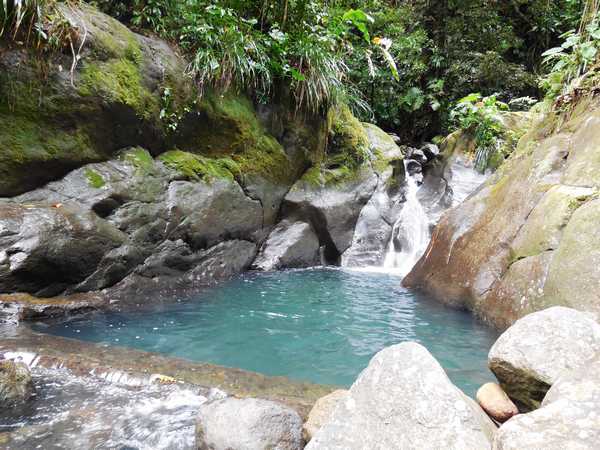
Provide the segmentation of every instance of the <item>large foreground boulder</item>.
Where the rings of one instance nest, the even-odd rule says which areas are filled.
[[[0,362],[0,409],[17,406],[27,401],[34,394],[34,385],[28,368],[25,364],[8,360],[4,360]]]
[[[600,356],[588,362],[581,368],[567,372],[554,384],[545,397],[541,408],[533,412],[515,417],[502,426],[498,432],[494,441],[494,450],[540,449],[549,450],[570,450],[597,449],[600,438]]]
[[[201,406],[196,429],[196,449],[204,450],[300,450],[302,446],[302,420],[296,412],[275,402],[253,398],[239,399],[230,397]]]
[[[590,314],[563,307],[554,307],[527,316],[519,320],[496,340],[489,354],[489,367],[496,375],[505,391],[522,409],[530,410],[538,407],[549,389],[565,371],[579,368],[587,363],[592,357],[600,352],[600,326]]]
[[[494,424],[476,404],[451,383],[441,366],[424,347],[416,343],[403,343],[385,349],[377,354],[351,387],[348,398],[337,407],[331,420],[318,431],[306,448],[310,450],[400,449],[490,449]]]

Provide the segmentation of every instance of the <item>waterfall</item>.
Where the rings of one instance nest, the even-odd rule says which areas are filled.
[[[391,237],[387,247],[384,262],[384,268],[392,270],[402,276],[406,275],[412,268],[423,254],[428,246],[430,238],[430,221],[424,209],[417,196],[419,185],[417,179],[406,171],[407,175],[406,186],[406,200],[399,216],[393,226]]]

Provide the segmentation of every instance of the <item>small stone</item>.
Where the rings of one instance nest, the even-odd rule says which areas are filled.
[[[34,385],[28,368],[24,363],[4,360],[0,362],[0,407],[13,407],[23,403],[30,399],[34,392]]]
[[[339,403],[344,401],[348,396],[349,390],[339,389],[319,399],[315,404],[310,412],[307,420],[303,428],[305,440],[310,441],[315,434],[331,417],[335,409]]]
[[[490,417],[499,422],[504,422],[519,413],[518,409],[498,384],[494,383],[486,383],[477,390],[476,398],[479,404]]]
[[[426,157],[430,160],[436,158],[440,153],[439,147],[433,143],[429,143],[424,145],[424,146],[420,148],[420,151],[424,153]]]

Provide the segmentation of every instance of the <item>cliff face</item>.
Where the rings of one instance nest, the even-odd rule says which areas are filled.
[[[280,267],[316,265],[320,260],[319,253],[335,263],[351,242],[358,215],[376,187],[378,172],[392,172],[392,161],[367,134],[362,125],[345,106],[334,108],[322,117],[300,113],[282,91],[272,105],[256,105],[242,93],[207,92],[200,98],[194,82],[185,75],[186,62],[173,48],[160,39],[139,35],[92,7],[84,4],[62,9],[62,14],[81,39],[80,61],[71,72],[72,54],[39,52],[7,41],[0,42],[0,294],[18,292],[47,297],[108,289],[111,301],[174,288],[194,288],[241,272],[249,267],[275,225],[283,218],[303,223],[300,254],[292,247]]]
[[[538,118],[526,135],[522,137],[515,152],[493,177],[462,204],[446,213],[435,229],[428,250],[405,280],[405,285],[423,289],[447,304],[467,308],[501,329],[529,313],[556,305],[563,305],[598,314],[600,310],[600,215],[600,107],[592,98],[582,102],[567,116]]]

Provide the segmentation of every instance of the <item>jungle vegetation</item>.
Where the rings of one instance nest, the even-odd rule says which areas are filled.
[[[186,72],[196,80],[200,92],[208,89],[233,89],[247,92],[256,102],[267,102],[282,92],[290,93],[298,110],[320,113],[336,103],[347,103],[360,119],[371,121],[411,143],[429,139],[457,125],[456,104],[472,93],[506,103],[526,96],[540,99],[547,95],[555,98],[565,94],[566,86],[594,63],[600,39],[597,17],[598,0],[181,0],[94,0],[96,6],[139,32],[159,35],[180,48],[190,62]],[[53,8],[57,0],[1,0],[0,5],[0,36],[41,49],[62,48],[76,52],[76,41]]]

